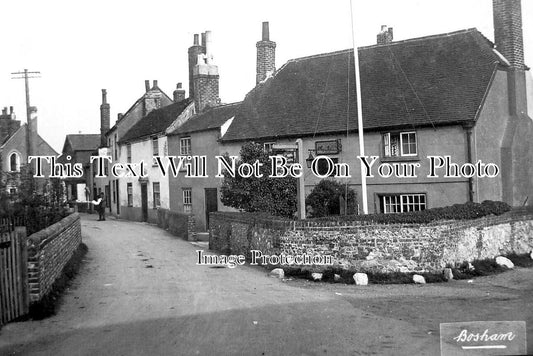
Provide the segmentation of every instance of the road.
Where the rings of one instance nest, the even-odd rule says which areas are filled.
[[[199,247],[148,224],[111,220],[99,223],[94,215],[83,215],[82,220],[83,240],[90,248],[79,275],[65,295],[58,314],[45,320],[13,323],[6,325],[0,332],[0,355],[439,355],[439,322],[485,320],[525,320],[528,326],[529,350],[533,350],[532,338],[533,312],[533,270],[519,269],[495,276],[476,279],[472,284],[462,281],[432,285],[361,286],[318,283],[299,280],[284,281],[269,277],[263,268],[245,265],[230,269],[196,265],[196,251]]]

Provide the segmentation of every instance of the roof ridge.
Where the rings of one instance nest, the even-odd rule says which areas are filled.
[[[493,43],[489,40],[475,28],[472,28],[454,31],[446,33],[437,34],[407,39],[399,41],[392,42],[385,45],[392,46],[419,41],[437,38],[447,37],[456,35],[469,33],[476,32],[480,33],[489,43]],[[340,50],[312,55],[294,58],[287,61],[278,71],[280,71],[287,64],[291,62],[297,62],[303,60],[313,59],[346,53],[353,52],[353,47],[348,49]],[[386,46],[382,44],[375,44],[373,45],[361,46],[357,49],[363,49],[376,48]]]

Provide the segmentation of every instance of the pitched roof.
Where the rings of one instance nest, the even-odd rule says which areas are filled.
[[[226,104],[214,107],[206,111],[194,116],[178,128],[171,132],[171,135],[178,135],[220,128],[225,122],[235,116],[238,109],[241,103],[237,101],[237,103]]]
[[[364,129],[376,129],[393,127],[415,127],[456,123],[475,120],[477,112],[492,78],[496,63],[500,63],[500,58],[493,48],[493,44],[475,29],[461,31],[380,45],[359,48],[364,125]],[[225,141],[310,135],[336,132],[357,131],[357,114],[353,59],[353,49],[335,52],[290,60],[271,78],[257,86],[246,97],[230,128],[221,140]]]
[[[188,98],[179,102],[171,104],[162,108],[154,110],[144,117],[129,130],[125,134],[120,140],[120,142],[132,141],[138,139],[163,132],[167,129],[186,108],[192,103],[192,99]]]
[[[100,134],[68,134],[66,137],[65,143],[70,142],[71,147],[73,151],[91,151],[95,150],[100,146],[101,140]]]

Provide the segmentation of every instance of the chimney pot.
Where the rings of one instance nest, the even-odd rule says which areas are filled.
[[[147,93],[150,89],[150,84],[149,80],[145,80],[145,90]]]
[[[262,25],[262,40],[265,41],[269,41],[269,22],[263,22]]]
[[[106,104],[107,102],[107,93],[106,89],[102,89],[102,104]]]
[[[158,80],[153,80],[153,88],[158,88]]]

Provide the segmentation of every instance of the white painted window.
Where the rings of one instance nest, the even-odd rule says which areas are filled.
[[[192,192],[191,188],[183,188],[183,208],[185,213],[191,213],[192,211]]]
[[[268,143],[264,143],[263,148],[265,153],[269,153],[269,154],[273,152],[273,145],[276,143],[274,142],[266,142]]]
[[[158,156],[159,154],[159,148],[158,139],[157,137],[153,137],[152,140],[152,150],[153,156]]]
[[[132,183],[127,183],[127,196],[128,206],[133,206],[133,196],[132,187]]]
[[[384,157],[414,156],[418,155],[417,145],[417,141],[416,132],[412,131],[413,132],[405,132],[387,133],[383,134]]]
[[[127,147],[127,163],[131,163],[132,161],[132,153],[131,144],[128,143],[126,147]]]
[[[155,209],[159,207],[160,207],[160,183],[158,182],[153,182],[153,208]]]
[[[187,155],[191,155],[192,150],[191,149],[191,138],[189,137],[185,137],[180,139],[180,155],[184,156]]]
[[[383,213],[398,213],[414,211],[420,211],[426,209],[426,194],[398,194],[396,195],[383,195],[381,198],[382,202],[382,209],[381,209]]]

